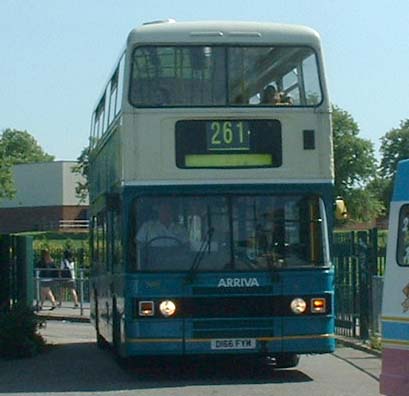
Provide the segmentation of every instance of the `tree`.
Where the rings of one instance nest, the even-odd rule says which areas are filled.
[[[26,131],[21,131],[13,129],[5,129],[0,135],[0,198],[12,198],[15,192],[12,175],[11,168],[14,165],[25,163],[45,162],[54,161],[54,156],[45,153],[41,147],[33,137]]]
[[[389,202],[390,202],[393,189],[393,181],[395,176],[398,163],[401,160],[409,158],[409,119],[400,122],[400,128],[395,128],[386,133],[381,139],[381,143],[380,152],[382,157],[381,159],[379,171],[381,178],[378,188],[379,192],[386,207],[389,207]]]
[[[11,169],[11,165],[9,161],[5,155],[5,148],[0,138],[0,199],[5,198],[11,199],[15,193],[13,182]]]
[[[359,132],[358,125],[349,113],[333,105],[333,112],[332,116],[333,124],[335,171],[335,184],[337,194],[343,195],[352,189],[365,186],[376,173],[376,160],[374,154],[374,150],[373,143],[358,136]]]
[[[13,129],[5,129],[1,135],[0,138],[4,147],[4,155],[9,161],[11,165],[27,163],[49,162],[54,160],[54,156],[45,153],[33,136],[26,131],[21,131]]]
[[[77,197],[80,199],[80,202],[84,202],[88,195],[88,180],[89,158],[89,148],[87,145],[82,151],[80,155],[77,159],[77,165],[72,167],[72,172],[80,175],[84,177],[85,182],[78,181],[75,189]]]
[[[368,140],[359,137],[359,126],[350,114],[336,106],[333,106],[332,120],[333,124],[335,179],[335,192],[346,200],[348,209],[350,213],[350,218],[359,221],[368,221],[379,215],[382,210],[382,205],[373,190],[368,189],[368,185],[375,178],[376,174],[377,165],[374,153],[374,148],[373,143]]]
[[[382,156],[380,166],[380,174],[385,178],[392,179],[395,175],[398,163],[401,160],[409,158],[409,119],[400,122],[400,127],[393,129],[385,134],[381,139],[381,144],[380,151]]]

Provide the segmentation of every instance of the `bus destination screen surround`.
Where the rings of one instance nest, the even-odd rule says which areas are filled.
[[[176,148],[176,165],[180,168],[243,168],[266,167],[279,167],[282,163],[282,152],[281,123],[276,120],[185,120],[176,122],[175,132]]]

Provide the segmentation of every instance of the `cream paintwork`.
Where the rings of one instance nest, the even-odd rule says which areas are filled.
[[[94,173],[90,175],[90,181],[99,188],[93,188],[92,201],[100,194],[112,190],[114,185],[181,184],[196,184],[211,180],[216,184],[221,183],[332,183],[334,178],[330,107],[327,91],[319,34],[308,27],[268,23],[242,22],[215,22],[194,22],[160,23],[143,26],[133,30],[128,37],[125,53],[125,68],[123,84],[121,112],[115,124],[115,128],[111,127],[105,134],[96,150],[98,166],[94,166]],[[256,107],[237,109],[229,108],[145,109],[132,107],[127,100],[130,75],[131,52],[138,45],[167,43],[184,44],[199,44],[292,45],[303,45],[312,47],[316,51],[321,77],[321,85],[324,101],[316,108],[277,107],[269,109]],[[174,133],[175,121],[183,119],[271,119],[280,120],[282,127],[283,155],[283,164],[280,168],[248,169],[178,169],[175,164]],[[316,150],[303,150],[303,129],[314,129],[316,134]],[[106,170],[108,163],[111,168],[111,174],[116,177],[106,178]],[[112,149],[107,150],[107,146],[116,146]],[[116,153],[113,162],[111,153]]]
[[[302,109],[282,110],[266,110],[244,109],[239,112],[226,109],[209,109],[201,111],[189,110],[189,119],[244,119],[248,117],[254,119],[270,118],[279,120],[282,124],[283,166],[276,168],[256,169],[219,169],[215,170],[203,169],[180,169],[175,166],[175,149],[168,149],[175,147],[175,122],[186,117],[186,110],[177,110],[170,112],[150,110],[146,110],[129,117],[129,127],[125,129],[133,133],[124,133],[122,150],[125,166],[123,177],[125,183],[134,181],[183,180],[190,182],[208,179],[228,181],[234,179],[239,179],[243,182],[252,183],[256,179],[265,183],[306,179],[325,181],[330,183],[333,177],[333,168],[329,165],[332,161],[331,139],[328,135],[329,125],[322,120],[323,115]],[[315,129],[317,150],[303,150],[303,129]],[[158,130],[160,133],[151,133]]]

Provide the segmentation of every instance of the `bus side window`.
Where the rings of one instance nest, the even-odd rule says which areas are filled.
[[[398,232],[397,261],[400,266],[409,266],[409,203],[401,207],[400,211],[398,227],[399,227]]]

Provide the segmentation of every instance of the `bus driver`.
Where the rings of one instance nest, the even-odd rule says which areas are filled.
[[[186,229],[181,224],[175,223],[171,204],[167,203],[160,203],[158,210],[158,219],[149,220],[142,224],[136,236],[137,241],[153,247],[169,247],[181,245],[186,245],[188,242],[188,235]]]

